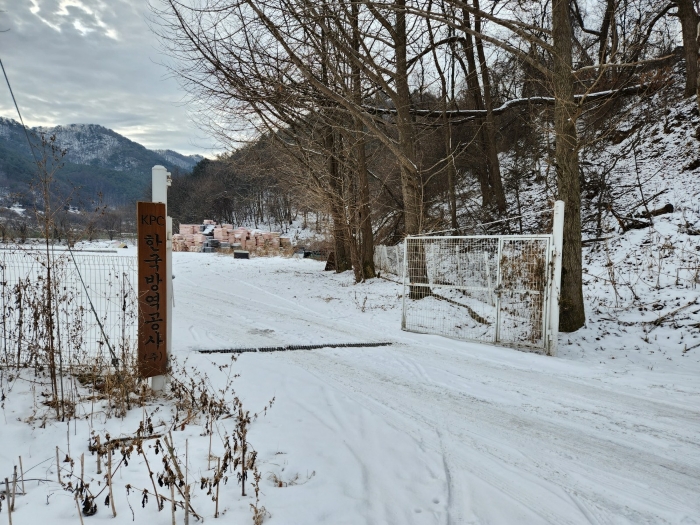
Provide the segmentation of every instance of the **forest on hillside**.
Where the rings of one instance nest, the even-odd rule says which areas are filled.
[[[197,0],[189,7],[173,0],[159,0],[154,7],[155,29],[171,59],[170,66],[197,105],[202,124],[232,151],[215,161],[200,163],[192,177],[178,179],[172,189],[174,218],[190,222],[196,212],[224,221],[283,223],[301,210],[329,215],[338,271],[353,269],[357,281],[374,276],[373,251],[377,243],[393,244],[406,235],[435,231],[470,233],[547,231],[550,214],[528,221],[500,221],[507,217],[548,211],[556,198],[566,202],[561,328],[567,332],[583,326],[582,237],[600,237],[610,216],[625,230],[645,223],[620,209],[611,175],[622,160],[637,159],[636,125],[629,126],[630,116],[648,122],[666,119],[669,104],[698,94],[697,0],[379,0]],[[604,148],[624,140],[633,145],[601,160]]]

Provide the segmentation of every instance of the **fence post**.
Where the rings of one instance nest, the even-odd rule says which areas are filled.
[[[495,325],[494,338],[493,342],[498,344],[500,336],[501,314],[501,302],[500,298],[502,279],[502,258],[503,236],[498,236],[497,255],[497,270],[495,296],[495,315],[496,321]]]
[[[554,205],[552,238],[553,236],[553,255],[551,281],[549,289],[550,294],[549,299],[549,308],[548,353],[553,356],[556,355],[558,339],[559,315],[559,303],[561,283],[563,240],[564,221],[565,203],[559,199]]]
[[[402,270],[402,281],[403,285],[402,300],[402,330],[406,330],[406,281],[408,272],[407,269],[408,264],[407,253],[407,249],[409,240],[409,236],[404,239],[403,251]]]
[[[165,273],[166,303],[167,321],[166,350],[168,358],[171,354],[172,336],[172,219],[167,216],[167,191],[171,181],[169,173],[164,166],[157,165],[152,168],[152,202],[163,202],[166,206],[166,269]],[[166,386],[166,376],[162,375],[152,377],[151,385],[154,391],[164,391]]]

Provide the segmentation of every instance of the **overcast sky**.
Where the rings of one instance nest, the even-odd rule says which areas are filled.
[[[0,0],[0,30],[9,30],[0,34],[0,56],[7,72],[25,122],[29,126],[83,123],[100,124],[152,149],[172,149],[186,154],[197,153],[212,157],[214,144],[190,119],[185,102],[185,94],[160,63],[165,59],[159,52],[158,41],[149,29],[147,19],[149,13],[147,0]],[[3,78],[0,87],[0,116],[19,120]]]

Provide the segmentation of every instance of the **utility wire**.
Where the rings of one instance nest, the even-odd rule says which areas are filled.
[[[91,307],[111,355],[112,359],[112,364],[118,369],[119,361],[112,347],[106,334],[97,312],[92,302],[90,295],[82,277],[80,270],[69,243],[68,249],[85,292]],[[22,126],[28,143],[38,169],[40,169],[40,165],[27,131],[27,127],[25,126],[7,74],[1,59],[0,60],[0,67],[2,69],[5,79]]]
[[[35,152],[34,147],[30,139],[27,129],[25,125],[19,108],[11,86],[10,82],[3,64],[0,58],[0,68],[2,68],[3,73],[15,107],[17,112],[31,152],[38,167],[39,163]]]
[[[83,287],[96,320],[112,357],[112,365],[118,369],[119,361],[109,341],[109,339],[100,320],[99,316],[94,306],[87,288],[85,284],[77,262],[75,259],[73,252],[70,247],[70,240],[68,243],[68,249]]]

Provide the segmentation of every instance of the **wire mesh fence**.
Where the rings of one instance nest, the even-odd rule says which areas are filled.
[[[0,307],[2,311],[2,358],[8,365],[26,366],[40,362],[50,346],[66,362],[79,365],[87,358],[103,357],[111,359],[107,341],[122,361],[135,350],[137,310],[137,296],[135,288],[137,265],[134,257],[75,254],[74,259],[66,252],[47,253],[39,250],[14,249],[0,251]]]
[[[537,348],[546,348],[546,337],[548,278],[551,244],[551,235],[536,236],[409,237],[406,241],[406,258],[402,328],[409,331],[442,335],[459,339]]]
[[[404,263],[403,259],[404,255],[404,247],[402,243],[394,246],[379,245],[375,247],[374,254],[374,258],[375,270],[391,274],[398,276],[402,276]]]

